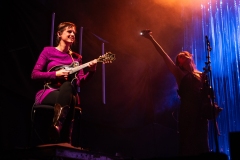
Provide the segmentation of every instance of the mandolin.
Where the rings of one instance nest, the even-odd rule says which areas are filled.
[[[75,61],[68,65],[60,65],[52,67],[48,72],[57,71],[62,69],[66,69],[64,70],[69,71],[69,74],[67,79],[63,78],[57,78],[54,80],[49,81],[45,83],[45,85],[46,87],[55,89],[59,88],[62,84],[62,83],[66,81],[70,81],[72,83],[77,79],[76,74],[77,76],[78,71],[84,68],[88,67],[88,64],[90,61],[81,65],[76,61]],[[112,52],[108,52],[103,55],[99,56],[96,60],[98,61],[96,62],[107,62],[111,61],[111,62],[115,60],[115,54],[111,53]]]

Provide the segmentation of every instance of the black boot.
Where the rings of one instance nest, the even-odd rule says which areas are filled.
[[[67,143],[71,145],[72,145],[71,139],[72,141],[72,136],[73,124],[74,120],[71,120],[71,122],[67,121],[65,121],[66,123],[65,122],[60,133],[60,138],[59,142],[62,143]]]
[[[60,137],[60,132],[63,126],[63,124],[68,114],[70,107],[67,105],[63,107],[59,104],[55,104],[54,109],[54,113],[53,122],[50,128],[49,135],[50,133],[49,137],[50,135],[50,141],[54,142],[58,142],[58,141]]]

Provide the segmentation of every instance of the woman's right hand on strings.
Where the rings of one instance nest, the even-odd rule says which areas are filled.
[[[64,69],[59,69],[61,70],[56,71],[56,77],[62,78],[60,77],[67,79],[69,74],[69,71],[68,71]]]

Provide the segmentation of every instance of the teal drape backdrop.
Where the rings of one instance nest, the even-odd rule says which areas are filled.
[[[240,105],[239,101],[240,97],[240,76],[239,72],[240,50],[240,32],[239,28],[240,22],[240,2],[235,0],[219,0],[213,1],[209,0],[208,3],[202,3],[197,10],[193,9],[191,18],[186,18],[183,12],[183,17],[185,20],[184,43],[183,50],[190,50],[193,54],[199,70],[203,70],[207,61],[206,35],[210,43],[211,48],[210,55],[210,62],[212,77],[212,85],[215,96],[215,100],[223,110],[217,120],[219,126],[220,136],[218,136],[219,151],[224,153],[230,156],[229,139],[229,132],[240,132]],[[210,125],[210,147],[214,152],[216,149],[212,125]]]

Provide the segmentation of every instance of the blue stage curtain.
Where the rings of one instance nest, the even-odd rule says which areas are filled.
[[[239,67],[240,55],[240,2],[235,0],[209,0],[208,3],[202,3],[197,10],[195,7],[191,12],[191,16],[183,11],[182,15],[185,22],[184,35],[184,43],[183,50],[188,50],[192,52],[198,69],[202,71],[205,66],[205,62],[207,62],[207,55],[208,51],[206,46],[206,37],[208,38],[211,47],[210,56],[210,70],[212,74],[212,86],[215,96],[215,100],[223,110],[217,119],[220,133],[218,137],[218,145],[216,145],[215,135],[213,131],[214,129],[213,125],[210,123],[209,139],[211,150],[216,151],[219,145],[219,151],[230,156],[229,139],[229,132],[239,132],[240,130],[240,73]]]

